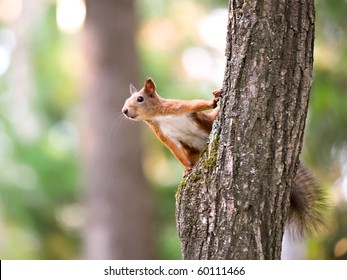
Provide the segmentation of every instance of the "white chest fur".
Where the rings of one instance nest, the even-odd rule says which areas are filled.
[[[176,116],[177,115],[161,116],[157,117],[154,119],[158,124],[162,134],[171,139],[176,145],[180,147],[182,142],[191,147],[201,151],[206,144],[208,137],[208,133],[200,128],[191,118],[188,113],[184,115]]]

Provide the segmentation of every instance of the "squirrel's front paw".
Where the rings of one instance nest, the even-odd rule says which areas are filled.
[[[217,89],[212,92],[212,93],[217,100],[222,94],[223,90],[223,89]]]
[[[216,108],[217,106],[217,104],[221,95],[223,90],[221,89],[216,89],[218,90],[214,90],[212,93],[214,96],[214,98],[212,102],[212,108]]]
[[[214,98],[212,101],[211,106],[213,109],[217,107],[218,103],[219,98],[218,100],[218,98]]]

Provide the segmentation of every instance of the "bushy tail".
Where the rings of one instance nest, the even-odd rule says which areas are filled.
[[[300,164],[297,171],[292,188],[290,200],[290,206],[288,218],[288,223],[295,236],[303,237],[315,235],[325,227],[326,218],[329,207],[328,198],[326,190],[317,184],[316,180],[313,177],[305,168],[302,164]]]

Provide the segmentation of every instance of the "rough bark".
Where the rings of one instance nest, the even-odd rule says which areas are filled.
[[[221,104],[221,111],[212,131],[208,147],[195,167],[182,183],[178,191],[176,217],[183,258],[188,259],[280,259],[282,240],[289,202],[289,196],[301,149],[312,77],[314,29],[314,7],[313,1],[286,0],[234,1],[229,2],[229,17],[226,54],[227,60],[224,84],[224,94]]]
[[[129,96],[129,83],[136,81],[137,74],[136,67],[137,63],[134,38],[135,30],[135,12],[134,1],[124,0],[110,0],[96,1],[88,0],[85,39],[85,49],[87,64],[86,92],[85,96],[86,130],[84,135],[85,151],[85,169],[87,190],[86,197],[87,224],[85,230],[85,257],[89,259],[148,259],[153,257],[151,206],[150,193],[143,176],[141,165],[140,130],[138,126],[133,125],[121,126],[115,131],[114,122],[123,120],[115,120],[115,115],[120,112],[125,99]]]

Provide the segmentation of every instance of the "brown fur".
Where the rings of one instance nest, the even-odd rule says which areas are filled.
[[[176,116],[187,115],[196,126],[196,127],[202,131],[201,135],[208,135],[212,129],[212,125],[220,109],[216,108],[218,99],[222,91],[220,89],[213,92],[214,97],[212,101],[200,100],[190,100],[186,101],[182,100],[166,99],[162,98],[157,94],[155,84],[151,78],[148,78],[145,82],[144,87],[138,92],[131,86],[132,95],[126,101],[122,110],[127,117],[133,120],[140,120],[145,122],[152,129],[155,134],[170,150],[177,159],[185,166],[186,170],[190,169],[196,162],[199,158],[201,150],[194,146],[189,145],[187,141],[183,140],[175,141],[163,133],[160,121],[156,120],[156,117],[171,116]],[[207,110],[215,108],[211,113],[202,112]],[[137,101],[139,97],[143,98],[142,102]]]
[[[294,235],[299,237],[308,235],[312,235],[318,232],[325,227],[326,221],[326,213],[328,212],[329,206],[326,190],[317,184],[317,183],[313,177],[305,167],[300,163],[292,186],[292,190],[290,200],[290,205],[288,219],[288,224],[294,224]]]

